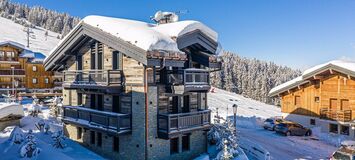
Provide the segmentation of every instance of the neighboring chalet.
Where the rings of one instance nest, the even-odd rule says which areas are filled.
[[[274,88],[269,92],[270,96],[274,97],[278,96],[281,97],[281,108],[284,118],[297,122],[310,127],[313,126],[320,126],[322,132],[329,132],[337,134],[347,135],[353,139],[355,135],[355,123],[354,125],[355,111],[355,62],[338,60],[327,62],[304,71],[301,76]]]
[[[64,131],[67,136],[109,159],[191,159],[207,151],[207,141],[206,132],[211,126],[210,110],[207,105],[207,93],[210,89],[209,76],[210,71],[219,70],[221,65],[215,56],[219,49],[217,39],[217,33],[198,21],[185,21],[171,22],[168,18],[157,24],[151,24],[139,21],[99,16],[88,16],[81,21],[61,42],[45,61],[45,68],[50,71],[64,71],[64,88],[63,92],[64,113],[63,117]]]
[[[62,92],[61,84],[56,83],[62,81],[62,75],[49,71],[45,71],[43,64],[45,57],[43,54],[36,52],[31,51],[21,44],[11,41],[6,41],[4,42],[0,42],[0,94],[6,94],[14,92],[21,94],[26,95],[26,93],[43,92]]]

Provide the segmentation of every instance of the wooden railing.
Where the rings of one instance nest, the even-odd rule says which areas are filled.
[[[159,114],[158,117],[158,128],[159,132],[167,134],[176,133],[180,132],[181,131],[186,131],[200,129],[204,129],[210,127],[211,121],[210,117],[211,111],[209,110],[202,110],[204,111],[191,112],[187,113],[167,114]]]
[[[210,89],[209,78],[209,71],[202,69],[192,68],[187,69],[178,71],[168,71],[168,84],[173,86],[173,90],[176,94],[180,94],[184,92],[195,91],[206,91]]]
[[[25,75],[25,70],[23,69],[13,69],[15,70],[9,69],[0,69],[0,76],[3,75],[9,76],[14,75],[16,76],[21,75]]]
[[[0,88],[7,88],[12,89],[13,84],[11,83],[13,82],[0,82]],[[18,84],[16,88],[25,88],[25,83],[23,82],[18,82]]]
[[[62,87],[63,83],[64,82],[58,81],[54,81],[54,86],[57,87]]]
[[[98,126],[99,128],[108,129],[115,131],[119,133],[132,130],[131,129],[131,115],[129,114],[125,114],[110,112],[96,110],[79,106],[64,106],[63,109],[63,120],[87,126],[87,127]]]
[[[64,83],[74,84],[93,85],[102,85],[106,86],[115,85],[122,85],[123,80],[122,71],[120,70],[77,70],[75,71],[65,71],[64,74]]]
[[[348,122],[352,120],[352,110],[335,110],[326,108],[322,108],[321,110],[320,108],[320,118],[323,119],[335,120],[336,121]]]
[[[0,57],[0,61],[18,61],[18,57]]]

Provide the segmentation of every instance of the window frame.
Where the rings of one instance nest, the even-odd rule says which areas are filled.
[[[38,84],[38,79],[36,78],[32,78],[32,84]]]
[[[38,66],[34,65],[33,64],[32,69],[33,72],[37,72],[37,67]]]

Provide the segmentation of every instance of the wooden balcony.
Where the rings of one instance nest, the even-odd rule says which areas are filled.
[[[117,88],[121,88],[123,84],[123,80],[122,71],[120,70],[78,70],[74,71],[65,71],[64,74],[64,80],[63,87],[67,88],[88,89],[100,89]]]
[[[188,92],[202,92],[207,91],[210,89],[209,78],[209,71],[202,69],[192,68],[187,69],[183,70],[183,73],[180,71],[176,73],[167,73],[169,74],[168,78],[169,84],[172,84],[172,92],[175,94],[182,94]]]
[[[335,121],[348,122],[352,120],[352,110],[334,110],[326,108],[322,108],[320,111],[320,118],[323,119],[331,120]]]
[[[67,123],[71,123],[82,126],[90,128],[108,132],[117,135],[131,132],[131,115],[129,114],[125,114],[110,112],[96,110],[79,106],[64,106],[63,109],[63,122]]]
[[[25,74],[25,70],[23,69],[13,69],[15,70],[9,69],[0,69],[0,76],[7,76],[5,77],[12,76],[16,77],[23,76],[24,78]]]
[[[204,110],[202,111],[185,113],[171,114],[159,114],[158,117],[158,136],[159,138],[168,139],[183,133],[188,133],[192,131],[199,130],[205,130],[210,128],[211,126],[211,120],[210,116],[211,112],[210,110]]]
[[[2,63],[19,63],[19,62],[18,59],[19,61],[18,57],[0,57],[1,64]]]

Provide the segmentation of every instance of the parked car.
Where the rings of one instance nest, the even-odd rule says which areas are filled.
[[[284,121],[283,119],[279,118],[269,118],[265,120],[263,124],[263,128],[266,129],[274,131],[275,130],[275,126],[280,123]]]
[[[290,136],[294,135],[299,136],[310,136],[312,134],[312,130],[303,126],[300,124],[293,122],[287,121],[285,121],[280,123],[275,126],[275,131],[278,133],[285,134],[283,135]]]
[[[333,160],[355,160],[355,141],[344,141],[341,143],[341,147],[331,155],[330,159]]]

